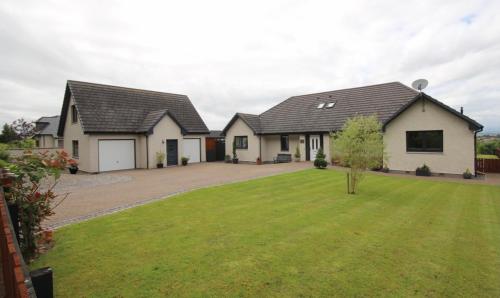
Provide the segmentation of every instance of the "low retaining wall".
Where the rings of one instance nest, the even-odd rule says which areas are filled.
[[[12,224],[4,196],[3,188],[0,184],[0,252],[1,256],[4,292],[5,297],[13,297],[17,298],[22,297],[36,297],[26,265],[25,265],[14,233]],[[0,173],[0,179],[4,179],[1,172]]]
[[[52,153],[56,153],[56,151],[60,151],[64,149],[60,148],[38,148],[28,149],[20,148],[17,148],[13,149],[8,149],[7,151],[11,157],[18,157],[22,155],[25,151],[30,151],[33,153],[43,153],[47,152]]]

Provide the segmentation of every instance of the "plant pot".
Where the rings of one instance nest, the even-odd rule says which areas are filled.
[[[473,177],[472,173],[463,173],[463,178],[466,179],[472,179],[472,175]]]
[[[157,166],[157,168],[163,168],[164,164],[163,166],[163,163],[158,163]]]
[[[78,171],[78,167],[70,167],[68,168],[70,173],[72,174],[76,174]]]
[[[188,162],[189,161],[183,161],[185,160],[181,161],[182,166],[187,166]]]
[[[233,158],[232,161],[233,164],[238,164],[238,160],[239,162],[238,158]]]
[[[427,171],[417,170],[416,172],[416,176],[431,176],[431,173]]]

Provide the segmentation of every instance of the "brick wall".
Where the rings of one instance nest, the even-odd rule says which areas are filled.
[[[0,250],[2,267],[4,291],[5,297],[34,297],[28,291],[26,284],[27,281],[30,282],[28,273],[24,270],[22,256],[19,251],[13,230],[4,195],[3,188],[0,184]],[[3,174],[0,171],[0,176],[1,182],[5,182],[6,178],[2,177]]]

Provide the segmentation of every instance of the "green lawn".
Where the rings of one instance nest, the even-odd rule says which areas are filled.
[[[494,155],[483,154],[479,154],[478,153],[477,158],[488,159],[498,159],[498,156]]]
[[[345,175],[334,170],[310,170],[194,191],[165,200],[57,230],[55,247],[32,267],[53,266],[57,297],[93,297],[216,296],[427,296],[500,296],[500,187],[382,176],[367,174],[357,195],[345,195]]]

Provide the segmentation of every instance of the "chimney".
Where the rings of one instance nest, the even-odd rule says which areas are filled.
[[[463,107],[460,108],[460,113],[463,114]]]

